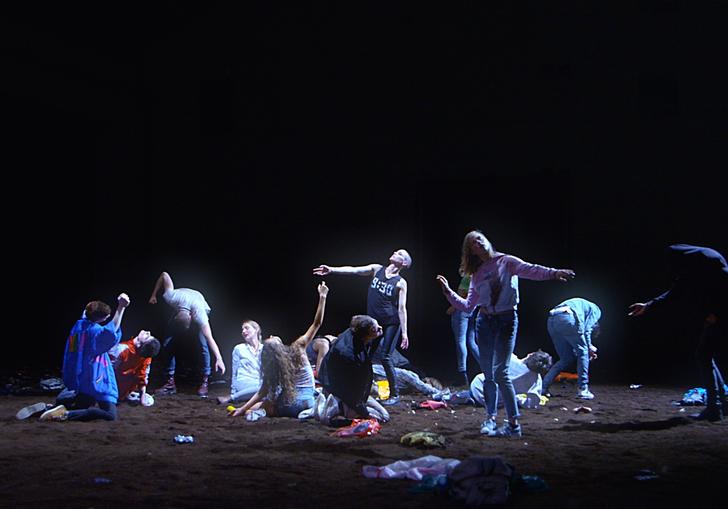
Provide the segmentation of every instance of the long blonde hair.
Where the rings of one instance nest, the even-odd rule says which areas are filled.
[[[477,270],[483,262],[481,258],[471,252],[470,243],[477,238],[482,238],[484,241],[486,246],[487,258],[489,259],[495,256],[495,251],[489,240],[485,237],[483,233],[478,230],[474,230],[467,233],[463,240],[462,249],[461,262],[459,271],[461,275],[465,275],[472,276]]]

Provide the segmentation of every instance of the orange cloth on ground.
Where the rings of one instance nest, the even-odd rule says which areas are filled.
[[[575,373],[564,372],[560,372],[555,378],[554,381],[559,382],[561,381],[572,380],[576,381],[578,379],[578,375]]]

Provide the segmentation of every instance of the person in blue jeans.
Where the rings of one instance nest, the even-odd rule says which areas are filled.
[[[461,311],[450,305],[447,312],[451,317],[451,326],[456,346],[456,354],[458,377],[455,382],[459,385],[468,386],[470,382],[467,371],[467,362],[468,350],[479,364],[480,354],[476,338],[476,324],[478,313],[477,309],[470,312]],[[456,293],[466,299],[470,283],[470,276],[464,275],[460,270],[461,280]]]
[[[309,327],[306,332],[289,345],[284,345],[280,337],[270,336],[264,341],[261,353],[261,363],[262,383],[260,389],[243,405],[230,411],[230,415],[234,417],[242,415],[251,420],[261,416],[297,417],[299,413],[314,406],[315,386],[313,371],[305,352],[308,345],[313,340],[323,321],[327,297],[329,289],[323,281],[317,287],[319,300],[313,323]]]
[[[173,314],[167,325],[161,351],[157,361],[166,371],[167,379],[166,383],[155,391],[155,395],[171,395],[177,392],[175,380],[176,363],[175,356],[179,336],[195,336],[200,346],[202,361],[202,378],[197,393],[200,397],[207,398],[209,379],[212,371],[210,365],[210,350],[215,355],[215,367],[221,374],[225,374],[225,366],[218,346],[213,336],[208,316],[211,309],[204,297],[199,291],[187,288],[175,288],[171,276],[166,272],[162,272],[156,281],[148,303],[153,305],[157,304],[157,295],[161,292],[162,298],[173,310]]]
[[[566,300],[550,310],[547,322],[547,329],[556,350],[559,360],[551,366],[543,381],[543,392],[547,393],[551,385],[558,374],[576,364],[577,372],[577,397],[581,399],[593,399],[594,395],[589,390],[589,362],[597,358],[597,349],[591,341],[599,335],[599,322],[602,313],[597,305],[585,299],[576,297]]]
[[[446,298],[458,310],[470,312],[480,305],[477,333],[480,353],[480,365],[484,375],[484,394],[487,416],[481,428],[481,434],[499,437],[521,436],[522,432],[518,420],[520,416],[515,393],[509,371],[511,356],[514,350],[518,326],[517,306],[519,301],[518,277],[535,280],[553,280],[568,281],[576,275],[572,269],[557,269],[529,263],[517,257],[495,251],[489,240],[478,230],[468,233],[463,240],[461,270],[472,277],[467,297],[463,298],[451,289],[446,278],[441,275],[435,276]],[[503,396],[507,420],[500,429],[496,427],[497,404],[499,387]]]

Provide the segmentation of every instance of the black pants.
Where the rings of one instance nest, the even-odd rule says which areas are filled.
[[[57,399],[57,403],[65,406],[69,408],[68,417],[68,421],[84,421],[101,420],[114,421],[118,419],[116,404],[103,401],[98,401],[98,408],[94,406],[97,403],[95,399],[83,393],[74,396],[72,391],[63,391]]]
[[[398,396],[398,392],[394,367],[392,357],[397,345],[400,336],[401,328],[399,324],[383,326],[383,334],[378,345],[378,349],[381,355],[381,360],[388,382],[390,390],[390,397],[394,397]]]
[[[728,345],[728,320],[719,318],[716,323],[704,322],[695,355],[703,385],[705,386],[707,399],[706,406],[708,410],[728,404],[728,399],[723,387],[724,381],[718,366],[722,363],[724,370],[726,360],[725,355]]]

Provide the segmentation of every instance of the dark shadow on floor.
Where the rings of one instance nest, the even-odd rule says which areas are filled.
[[[674,417],[666,420],[656,421],[644,421],[617,423],[580,423],[573,425],[564,426],[560,428],[563,431],[589,431],[605,433],[615,433],[623,431],[642,431],[649,430],[654,431],[667,429],[692,423],[690,419],[683,417]]]

